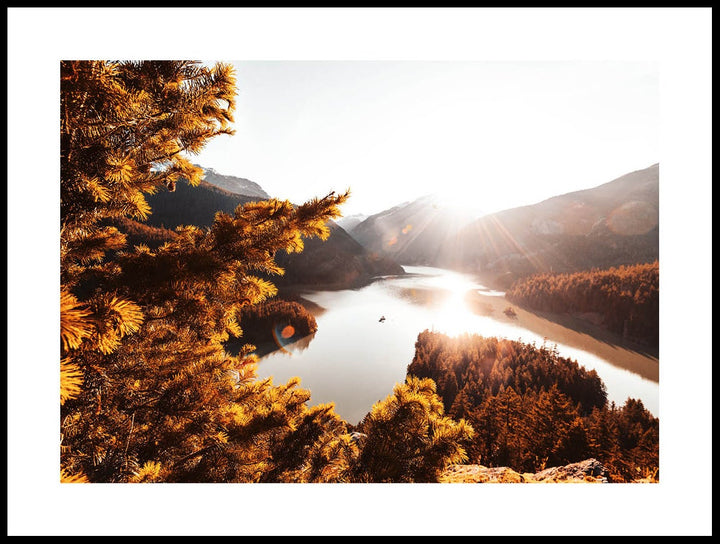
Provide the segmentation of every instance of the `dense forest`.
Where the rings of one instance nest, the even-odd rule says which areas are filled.
[[[658,478],[659,462],[659,421],[647,411],[639,400],[628,399],[621,408],[607,402],[604,385],[594,370],[588,371],[574,361],[558,356],[554,348],[468,334],[453,339],[443,334],[425,331],[418,336],[414,359],[408,367],[408,376],[433,379],[444,408],[450,417],[467,421],[475,431],[474,438],[468,448],[469,462],[491,466],[507,466],[519,472],[536,472],[547,467],[563,465],[593,457],[603,462],[615,482],[631,481],[649,475]]]
[[[659,338],[659,266],[656,260],[652,263],[623,266],[602,270],[597,269],[567,274],[539,274],[515,282],[506,293],[506,299],[535,310],[562,313],[599,313],[605,327],[614,332],[650,345],[657,345]]]

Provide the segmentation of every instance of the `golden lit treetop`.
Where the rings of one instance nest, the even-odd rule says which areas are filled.
[[[103,218],[126,216],[144,219],[151,212],[142,194],[155,192],[161,184],[171,188],[181,176],[198,185],[203,171],[189,161],[188,155],[197,154],[210,139],[222,134],[233,134],[230,124],[233,120],[236,80],[231,66],[221,63],[209,68],[192,61],[145,61],[123,62],[91,61],[63,61],[61,68],[61,222],[68,228],[88,226]]]

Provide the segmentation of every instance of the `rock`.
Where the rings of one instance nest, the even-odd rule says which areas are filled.
[[[525,482],[524,476],[507,467],[486,467],[479,465],[451,465],[438,480],[442,483],[521,483]]]
[[[565,466],[549,468],[539,472],[534,475],[534,480],[538,482],[570,482],[568,481],[608,483],[608,472],[598,460],[592,458]]]
[[[444,483],[608,483],[608,472],[598,460],[593,458],[564,466],[549,468],[536,473],[519,473],[508,467],[487,467],[480,465],[450,465],[439,478],[439,482]]]

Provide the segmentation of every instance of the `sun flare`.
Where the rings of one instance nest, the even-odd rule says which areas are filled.
[[[474,321],[477,317],[466,302],[466,297],[469,291],[477,289],[477,285],[473,282],[459,274],[437,277],[433,283],[440,289],[447,293],[446,297],[441,301],[436,313],[436,318],[433,323],[433,328],[452,336],[458,335],[468,331],[470,322]]]

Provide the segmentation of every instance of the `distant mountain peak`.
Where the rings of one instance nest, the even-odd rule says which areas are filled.
[[[498,277],[508,272],[515,277],[549,269],[566,271],[651,261],[657,259],[659,162],[647,168],[631,172],[598,186],[551,197],[541,202],[486,214],[471,208],[475,203],[451,192],[430,194],[370,216],[349,231],[353,237],[372,252],[389,256],[403,264],[419,264],[459,268]]]
[[[335,223],[341,227],[346,231],[349,232],[356,226],[363,221],[369,217],[365,214],[357,213],[355,214],[347,215],[335,220]]]
[[[270,197],[260,185],[250,180],[230,175],[221,174],[214,169],[209,167],[204,167],[200,165],[196,165],[203,169],[205,174],[204,181],[210,184],[235,194],[251,197],[256,197],[262,199],[269,199]]]

